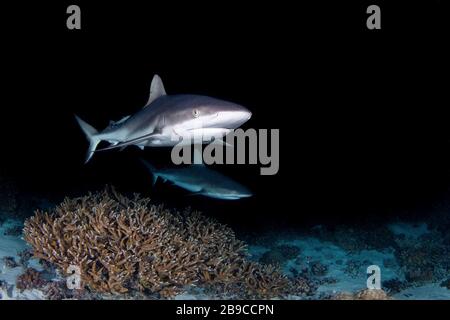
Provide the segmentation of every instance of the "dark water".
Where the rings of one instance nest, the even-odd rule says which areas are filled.
[[[425,208],[446,198],[449,184],[448,167],[449,156],[445,74],[445,50],[442,42],[437,9],[430,5],[424,12],[424,22],[412,32],[400,26],[405,22],[386,15],[386,29],[375,35],[366,33],[357,19],[347,19],[340,30],[330,28],[339,16],[323,14],[319,20],[297,15],[286,8],[272,11],[262,5],[257,14],[248,9],[236,10],[230,4],[209,15],[200,15],[192,8],[184,14],[177,14],[152,6],[138,10],[119,5],[96,7],[86,5],[83,28],[79,33],[67,31],[59,10],[65,6],[46,7],[47,20],[40,22],[41,28],[27,27],[37,21],[31,10],[22,13],[22,23],[5,38],[9,44],[4,65],[5,88],[2,130],[3,144],[2,170],[29,192],[57,194],[85,191],[108,183],[124,190],[151,193],[148,174],[134,162],[139,155],[162,165],[167,164],[168,150],[110,152],[99,154],[86,166],[82,164],[87,144],[72,115],[77,114],[100,130],[112,119],[116,120],[141,108],[147,99],[149,83],[154,73],[160,74],[169,93],[195,93],[209,95],[240,103],[253,111],[253,117],[243,128],[279,128],[281,133],[280,170],[276,176],[260,177],[258,165],[218,168],[254,190],[256,197],[234,204],[184,197],[177,190],[161,187],[159,196],[175,203],[205,206],[237,224],[252,226],[275,222],[301,225],[305,222],[350,219],[373,213],[388,214]],[[287,18],[275,24],[269,19],[283,15]],[[309,12],[321,12],[320,7],[307,7]],[[174,21],[184,28],[170,27]]]

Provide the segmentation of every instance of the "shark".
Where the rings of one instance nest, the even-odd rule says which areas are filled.
[[[142,149],[146,147],[168,147],[183,143],[187,144],[196,143],[209,143],[214,140],[225,143],[220,138],[226,135],[246,122],[251,118],[252,114],[247,108],[236,103],[231,102],[203,95],[185,94],[167,95],[161,79],[156,73],[151,81],[149,98],[144,107],[135,113],[127,116],[116,122],[111,122],[104,130],[99,131],[76,115],[75,118],[89,142],[85,163],[89,161],[95,152],[109,150],[118,148],[122,150],[126,147],[133,145]],[[102,141],[107,141],[110,145],[102,149],[97,149],[98,144]]]
[[[152,185],[154,186],[159,178],[164,182],[168,181],[179,187],[189,191],[193,193],[193,195],[199,195],[211,198],[226,200],[236,200],[251,197],[252,193],[249,189],[230,178],[217,171],[211,169],[202,163],[200,164],[194,164],[184,167],[156,169],[152,164],[147,161],[140,159],[142,164],[145,166],[152,175]]]

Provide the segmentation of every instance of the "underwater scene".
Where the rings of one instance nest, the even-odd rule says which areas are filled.
[[[450,282],[449,275],[450,264],[447,207],[435,211],[430,219],[405,221],[394,219],[383,225],[317,225],[307,229],[274,230],[257,233],[236,232],[229,226],[205,214],[190,208],[179,211],[151,201],[148,197],[139,195],[125,196],[111,186],[101,190],[53,203],[40,199],[32,199],[36,210],[33,215],[16,217],[18,210],[26,210],[18,204],[14,188],[10,190],[8,203],[2,204],[0,255],[2,266],[0,275],[2,299],[260,299],[333,299],[338,300],[407,299],[449,299]],[[367,288],[368,267],[375,265],[381,273],[381,288]],[[69,285],[71,266],[81,273],[79,288]]]
[[[315,28],[314,37],[294,16],[274,26],[268,18],[286,11],[266,7],[249,22],[250,9],[224,9],[211,17],[189,8],[190,15],[170,15],[163,9],[147,23],[148,6],[140,9],[113,5],[101,9],[84,3],[80,5],[45,5],[47,18],[39,30],[22,27],[17,30],[33,50],[23,50],[24,43],[11,36],[4,40],[12,42],[7,61],[19,61],[4,67],[9,81],[0,135],[3,139],[0,163],[0,300],[450,300],[450,126],[448,122],[448,86],[435,75],[443,74],[446,52],[438,40],[443,36],[430,25],[410,38],[402,32],[367,34],[365,7],[360,19],[350,19],[343,31]],[[107,17],[124,15],[122,23],[107,23]],[[427,21],[435,21],[434,11],[430,9]],[[417,42],[427,44],[423,52],[417,48]],[[174,21],[185,28],[168,28]],[[351,31],[361,19],[364,26]]]

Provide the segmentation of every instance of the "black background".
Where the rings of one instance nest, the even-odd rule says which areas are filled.
[[[24,192],[36,193],[46,197],[80,194],[112,183],[125,192],[140,192],[174,206],[190,205],[233,225],[255,229],[343,221],[356,221],[362,218],[427,213],[431,207],[447,199],[450,182],[449,163],[450,131],[448,109],[448,34],[444,30],[445,9],[440,1],[383,3],[379,1],[345,4],[322,2],[310,4],[283,2],[262,4],[227,1],[186,3],[116,2],[64,2],[55,3],[19,3],[2,7],[2,145],[1,169],[4,173],[16,179]],[[98,129],[103,129],[110,120],[116,120],[141,108],[147,100],[150,81],[155,72],[160,75],[169,94],[182,93],[206,94],[242,104],[253,112],[253,117],[243,128],[280,128],[280,172],[274,176],[259,176],[259,166],[222,166],[217,169],[250,187],[256,194],[253,198],[235,202],[228,202],[188,196],[181,190],[160,184],[152,191],[149,174],[135,161],[140,155],[162,166],[169,160],[169,149],[157,149],[114,151],[96,154],[90,164],[83,165],[87,144],[72,115],[76,114]],[[382,9],[382,30],[366,30],[366,7],[375,2]],[[66,7],[74,3],[79,4],[82,12],[82,30],[66,30]]]

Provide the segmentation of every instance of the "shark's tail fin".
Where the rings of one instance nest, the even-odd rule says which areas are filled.
[[[139,159],[142,164],[149,170],[152,175],[152,185],[154,186],[156,184],[158,177],[157,169],[151,164],[149,162],[142,159]]]
[[[90,160],[97,146],[101,140],[101,139],[97,137],[98,131],[90,125],[77,116],[75,114],[75,117],[78,123],[85,134],[89,142],[89,146],[85,162],[86,163]]]

